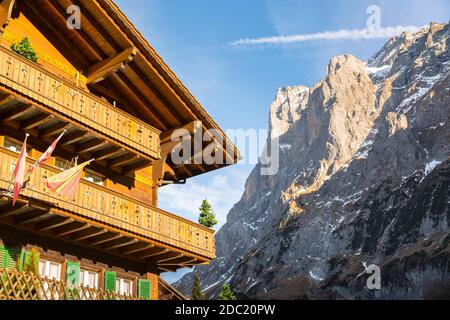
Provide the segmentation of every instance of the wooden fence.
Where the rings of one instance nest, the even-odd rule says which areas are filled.
[[[12,270],[0,269],[0,300],[143,300],[136,297],[124,295],[101,289],[87,288],[82,285],[74,287],[64,282],[37,276],[28,273]]]

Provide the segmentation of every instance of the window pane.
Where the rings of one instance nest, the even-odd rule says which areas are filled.
[[[22,144],[8,138],[5,138],[4,143],[4,147],[14,152],[20,152],[21,148],[22,148]]]
[[[121,291],[120,285],[121,283],[120,279],[116,279],[116,293],[120,293]]]
[[[46,262],[41,260],[40,262],[39,260],[39,272],[40,276],[44,277],[47,276],[46,273]]]
[[[89,271],[87,270],[83,270],[82,272],[81,279],[82,283],[85,287],[94,288],[98,288],[98,277],[96,272]]]
[[[132,295],[131,294],[131,282],[127,280],[124,280],[123,283],[123,290],[122,294]]]
[[[51,261],[50,266],[50,271],[49,278],[52,279],[60,280],[60,265],[56,263],[52,263]]]

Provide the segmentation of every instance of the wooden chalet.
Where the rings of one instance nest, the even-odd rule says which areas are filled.
[[[184,183],[188,178],[218,169],[226,165],[220,163],[175,165],[169,156],[174,144],[170,138],[174,129],[183,128],[194,134],[195,130],[215,129],[222,133],[225,142],[217,152],[222,152],[228,163],[235,163],[239,157],[238,152],[219,127],[117,6],[110,0],[1,0],[0,5],[0,294],[0,299],[157,299],[183,299],[183,295],[158,278],[161,273],[207,263],[215,258],[214,231],[158,208],[158,189],[167,184]],[[48,162],[32,174],[17,204],[13,206],[7,192],[11,186],[12,172],[25,136],[29,133],[27,162],[30,166],[65,129],[65,134]],[[96,159],[87,169],[74,199],[67,199],[49,191],[39,181],[57,174],[68,168],[77,156],[78,162]],[[10,46],[28,37],[37,54],[37,62],[33,62],[13,51]],[[22,268],[32,248],[39,253],[39,274],[26,273]],[[67,9],[75,4],[81,12],[81,29],[70,29],[67,24],[69,16]]]

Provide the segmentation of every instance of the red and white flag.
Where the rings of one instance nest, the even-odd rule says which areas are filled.
[[[26,135],[19,158],[16,164],[13,177],[14,186],[13,197],[13,206],[14,206],[19,196],[23,186],[24,182],[25,173],[26,161],[27,154],[26,150],[27,140],[29,135],[27,133]]]
[[[64,131],[48,148],[41,156],[33,165],[29,167],[28,172],[30,174],[37,168],[39,167],[49,159],[56,148],[56,147],[58,143],[65,133],[67,131]]]

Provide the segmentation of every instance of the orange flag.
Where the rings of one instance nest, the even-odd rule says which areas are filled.
[[[46,180],[46,185],[49,190],[57,193],[63,196],[72,197],[76,195],[77,188],[83,172],[84,168],[88,165],[95,160],[91,160],[86,162],[68,170],[61,173],[50,178]]]
[[[26,161],[27,153],[26,151],[27,141],[29,134],[26,134],[26,135],[18,161],[16,164],[13,177],[14,184],[13,199],[13,206],[14,206],[19,196],[23,186],[25,174]]]

